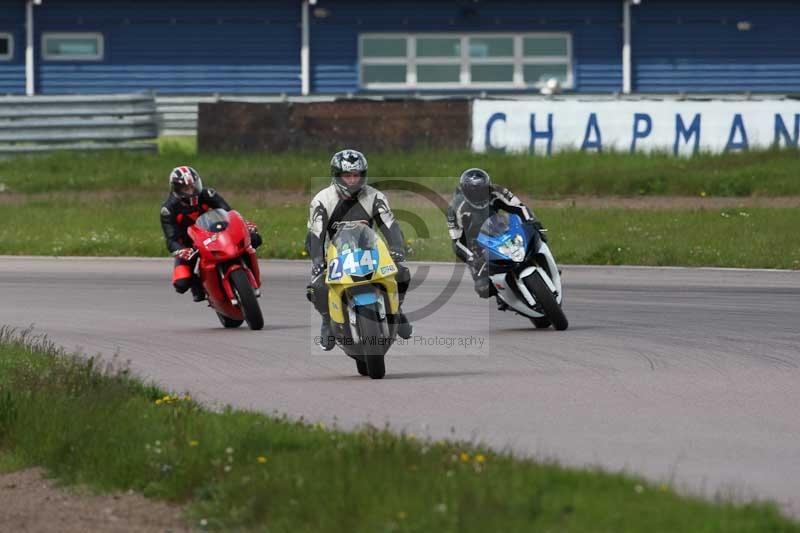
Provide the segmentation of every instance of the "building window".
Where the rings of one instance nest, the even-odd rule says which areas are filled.
[[[98,33],[44,33],[42,39],[43,58],[47,60],[62,61],[98,61],[103,59],[104,50],[103,35]]]
[[[455,89],[462,88],[491,89],[519,89],[540,87],[554,77],[565,88],[573,88],[571,35],[566,33],[476,34],[362,34],[360,40],[361,87],[369,89]]]
[[[5,61],[12,60],[14,51],[13,46],[13,36],[9,33],[0,33],[0,61]]]

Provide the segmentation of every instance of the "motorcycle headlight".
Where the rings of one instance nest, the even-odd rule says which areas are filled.
[[[524,241],[521,235],[516,235],[513,239],[509,239],[502,245],[497,248],[498,252],[508,257],[515,262],[522,262],[525,257]]]

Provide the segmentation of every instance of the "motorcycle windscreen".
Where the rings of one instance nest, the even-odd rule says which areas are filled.
[[[519,216],[502,211],[498,211],[487,219],[482,225],[477,241],[484,250],[487,260],[502,260],[511,259],[513,255],[516,261],[520,250],[524,251],[527,241]]]
[[[328,278],[332,280],[340,279],[343,275],[356,276],[365,276],[372,273],[377,269],[379,261],[379,254],[377,244],[378,238],[376,234],[368,225],[360,223],[348,223],[341,225],[332,239],[332,243],[335,247],[338,255],[330,260],[328,267]]]
[[[198,218],[195,224],[200,228],[208,232],[217,233],[223,231],[228,227],[229,221],[228,211],[218,208],[213,210],[209,210]]]

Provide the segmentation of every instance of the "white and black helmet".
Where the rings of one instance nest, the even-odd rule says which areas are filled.
[[[361,152],[350,149],[345,149],[334,154],[330,163],[332,182],[343,196],[348,197],[354,197],[367,184],[367,170],[368,166],[366,158]],[[343,173],[357,173],[361,176],[359,180],[355,185],[347,185],[341,178]]]
[[[171,172],[169,178],[170,187],[173,194],[185,202],[195,205],[199,196],[203,189],[202,180],[196,170],[188,166],[180,166],[174,168]]]
[[[485,209],[491,202],[493,189],[491,179],[488,173],[479,168],[471,168],[464,171],[460,178],[459,187],[467,203],[476,209]]]

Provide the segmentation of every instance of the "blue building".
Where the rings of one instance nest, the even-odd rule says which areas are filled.
[[[558,79],[564,92],[587,93],[699,93],[800,93],[800,2],[791,0],[383,0],[0,0],[0,94],[33,94],[105,93],[154,90],[161,94],[222,94],[461,93],[536,93],[547,80]]]

